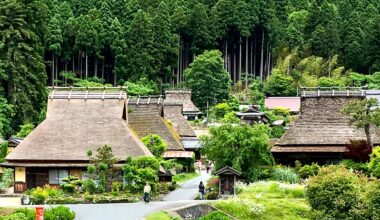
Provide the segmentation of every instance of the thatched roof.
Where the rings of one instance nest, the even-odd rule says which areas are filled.
[[[344,152],[343,147],[351,140],[365,140],[366,138],[363,130],[349,125],[349,117],[340,112],[343,107],[351,100],[363,98],[358,96],[347,96],[331,97],[301,97],[301,111],[299,117],[291,124],[289,129],[276,144],[274,148],[272,148],[272,152],[306,152],[304,151],[315,152],[328,152]],[[372,137],[375,144],[380,144],[380,129],[376,128],[372,128]],[[294,149],[296,148],[305,148],[303,149]]]
[[[125,118],[126,116],[126,103],[125,99],[112,98],[108,99],[103,97],[88,99],[79,98],[70,100],[61,98],[55,100],[50,93],[48,104],[46,119],[11,152],[6,158],[7,163],[19,163],[23,161],[30,163],[36,162],[41,163],[48,163],[57,164],[53,161],[65,163],[72,161],[76,163],[88,162],[87,151],[90,150],[96,151],[98,147],[106,144],[112,147],[114,155],[120,160],[124,160],[129,156],[135,157],[146,155],[152,155],[149,151],[127,125]],[[122,97],[126,97],[124,93]]]
[[[165,93],[165,105],[175,105],[182,104],[183,106],[183,114],[201,114],[200,110],[197,108],[191,100],[191,90],[166,90]]]
[[[188,122],[184,117],[182,113],[182,108],[183,108],[182,104],[177,104],[179,105],[164,105],[164,117],[169,120],[170,120],[173,126],[173,127],[178,133],[181,137],[196,137],[196,135],[194,131]]]
[[[143,102],[136,103],[136,102],[132,100],[128,102],[128,122],[129,124],[140,138],[141,138],[151,133],[161,136],[167,145],[167,150],[184,150],[182,143],[181,144],[179,135],[174,129],[163,117],[163,105],[156,102],[151,103]]]

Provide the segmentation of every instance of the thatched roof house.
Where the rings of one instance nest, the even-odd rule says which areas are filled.
[[[185,117],[187,119],[197,119],[200,114],[202,114],[200,111],[194,104],[191,100],[191,90],[181,89],[183,90],[166,90],[165,93],[165,106],[169,106],[177,104],[182,104],[183,106],[182,113]]]
[[[134,98],[132,97],[128,99],[128,123],[133,129],[135,131],[139,138],[141,138],[152,133],[157,134],[164,140],[167,145],[167,150],[184,150],[183,146],[180,140],[180,137],[176,130],[163,118],[163,97],[159,96],[156,97],[151,96],[147,97],[142,97]]]
[[[196,135],[194,131],[186,119],[184,118],[183,113],[183,105],[179,103],[173,103],[167,102],[165,99],[164,106],[164,117],[170,121],[172,123],[173,127],[178,133],[181,138],[186,137],[196,137]]]
[[[346,93],[349,95],[323,95],[321,94],[301,97],[301,110],[298,118],[291,124],[289,129],[275,145],[272,149],[272,153],[278,161],[289,162],[296,160],[303,160],[308,162],[315,161],[332,161],[336,159],[341,159],[346,151],[346,145],[352,140],[367,140],[363,130],[349,125],[348,116],[341,113],[341,109],[352,100],[365,98],[365,95]],[[380,129],[374,127],[372,130],[373,135],[372,137],[375,144],[380,144]]]
[[[114,155],[122,162],[129,156],[135,157],[152,154],[132,131],[127,124],[126,120],[127,116],[126,95],[125,91],[109,92],[104,90],[100,92],[80,91],[64,91],[60,92],[56,91],[51,92],[49,96],[46,119],[33,130],[6,158],[6,162],[2,164],[4,166],[15,167],[15,173],[16,191],[23,191],[26,187],[31,188],[49,183],[50,184],[59,184],[61,179],[65,176],[70,175],[81,175],[81,170],[86,167],[89,162],[87,151],[90,150],[95,151],[99,147],[106,144],[112,147]]]

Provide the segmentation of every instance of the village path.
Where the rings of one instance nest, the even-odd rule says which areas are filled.
[[[177,189],[173,191],[163,198],[164,201],[157,201],[146,204],[142,202],[134,203],[106,204],[89,204],[67,205],[67,206],[76,213],[76,220],[101,220],[105,219],[120,220],[140,220],[150,213],[162,210],[175,208],[192,204],[196,204],[208,202],[206,201],[194,200],[198,193],[198,186],[200,181],[206,182],[211,176],[202,170],[201,175],[184,183]]]

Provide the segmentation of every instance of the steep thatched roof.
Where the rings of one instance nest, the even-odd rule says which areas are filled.
[[[132,100],[132,99],[128,101],[128,122],[129,124],[137,134],[141,138],[151,133],[157,134],[162,137],[166,144],[168,150],[184,150],[182,143],[180,142],[180,138],[177,132],[173,128],[162,116],[163,107],[162,103],[158,102],[149,102],[149,105],[145,97],[144,99],[140,98],[140,102],[137,104],[136,100]]]
[[[183,106],[183,114],[201,114],[201,113],[197,107],[195,106],[191,100],[191,90],[166,90],[165,93],[165,105],[169,106],[170,105],[175,105],[182,104]]]
[[[112,147],[114,155],[120,160],[124,160],[129,156],[133,157],[147,155],[152,155],[139,139],[132,133],[125,120],[126,114],[126,109],[125,92],[120,98],[116,98],[104,96],[92,96],[92,98],[87,100],[78,96],[74,99],[55,98],[50,93],[49,98],[46,119],[11,152],[6,158],[7,164],[24,162],[29,163],[35,163],[33,162],[56,164],[56,162],[69,163],[83,163],[88,162],[87,151],[90,150],[96,151],[98,147],[106,144]]]
[[[349,117],[341,113],[341,109],[351,100],[363,98],[359,96],[328,96],[324,97],[301,97],[301,111],[299,117],[291,125],[289,129],[275,145],[271,152],[340,152],[344,152],[344,146],[351,140],[365,140],[366,138],[363,129],[358,129],[354,126],[350,126],[348,121]],[[380,143],[380,129],[376,128],[372,128],[372,133],[373,141],[376,145]]]
[[[182,108],[183,108],[182,104],[177,104],[179,105],[164,105],[164,117],[169,120],[170,120],[173,126],[173,127],[178,133],[181,137],[196,137],[196,135],[194,131],[188,122],[184,117],[182,113]]]

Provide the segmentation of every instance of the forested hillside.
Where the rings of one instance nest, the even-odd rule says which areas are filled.
[[[26,122],[37,122],[40,111],[46,99],[45,85],[63,85],[73,77],[85,79],[94,77],[103,83],[122,84],[126,81],[137,81],[142,79],[169,84],[173,86],[180,84],[184,79],[184,71],[195,58],[205,50],[217,49],[222,52],[225,63],[225,68],[230,74],[233,83],[256,76],[263,80],[272,73],[272,68],[283,69],[289,76],[295,67],[305,68],[305,60],[327,63],[327,74],[319,75],[329,77],[332,70],[329,64],[359,73],[370,74],[380,70],[380,2],[376,0],[65,0],[0,0],[0,81],[3,89],[0,93],[0,106],[7,106],[0,109],[0,133],[9,133],[2,128],[9,127],[10,118],[14,119],[13,127]]]

